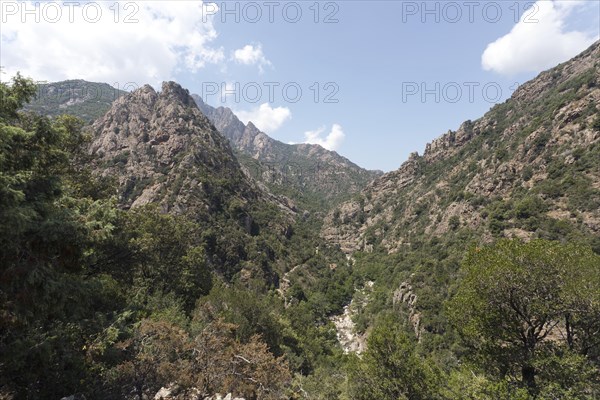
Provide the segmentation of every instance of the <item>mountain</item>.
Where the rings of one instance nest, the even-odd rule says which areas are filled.
[[[122,188],[121,201],[125,207],[144,205],[150,203],[160,203],[166,211],[186,212],[190,207],[190,201],[200,201],[195,206],[213,208],[217,205],[205,203],[216,188],[210,187],[211,181],[225,180],[222,190],[229,196],[235,195],[246,201],[257,197],[246,180],[227,142],[197,108],[185,90],[173,82],[163,83],[161,91],[157,93],[151,86],[147,85],[115,101],[109,111],[91,126],[94,136],[90,150],[97,158],[98,167],[104,173],[117,177]]]
[[[32,111],[43,115],[54,116],[61,114],[67,114],[76,116],[89,123],[100,117],[109,110],[113,101],[128,93],[122,90],[117,89],[105,83],[99,83],[89,82],[82,80],[68,80],[59,82],[38,85],[36,98],[25,107],[26,110]]]
[[[158,93],[148,84],[116,100],[108,112],[90,127],[93,138],[89,150],[94,160],[93,168],[99,174],[116,180],[119,190],[118,202],[123,209],[136,208],[151,204],[159,206],[160,211],[178,215],[184,215],[203,226],[206,233],[213,231],[214,252],[218,259],[215,264],[225,268],[228,274],[239,272],[244,261],[254,254],[248,246],[263,235],[269,235],[283,241],[295,214],[284,200],[264,191],[245,175],[235,157],[227,139],[223,137],[197,107],[189,92],[174,82],[165,82]],[[230,249],[237,247],[236,256],[232,257]],[[271,262],[275,262],[275,253],[270,251]]]
[[[192,95],[202,111],[222,134],[229,139],[233,148],[237,151],[239,160],[248,174],[266,185],[272,192],[286,195],[298,202],[301,206],[313,210],[326,209],[358,192],[376,177],[381,175],[381,171],[369,171],[362,168],[336,153],[314,144],[286,144],[272,138],[259,130],[251,121],[246,125],[237,118],[230,108],[222,107],[215,108],[203,102],[200,96]]]
[[[494,107],[479,120],[465,122],[455,131],[450,131],[427,145],[423,156],[414,153],[398,170],[385,174],[368,185],[360,195],[329,213],[321,234],[328,242],[340,246],[346,253],[377,248],[393,253],[464,228],[475,232],[487,242],[499,237],[567,239],[578,237],[594,243],[596,249],[600,249],[600,112],[600,43],[596,43],[581,55],[546,72],[518,88],[509,100]]]
[[[539,346],[563,348],[570,316],[544,314],[564,292],[566,278],[553,273],[552,265],[571,268],[587,275],[575,296],[582,304],[597,304],[598,273],[600,246],[600,41],[576,57],[545,72],[518,88],[508,100],[491,108],[484,116],[474,121],[466,121],[455,131],[450,131],[428,144],[422,156],[414,152],[399,169],[377,178],[356,196],[331,210],[324,220],[320,235],[324,242],[344,252],[352,264],[353,273],[364,285],[373,281],[370,295],[358,289],[352,302],[361,307],[349,307],[353,343],[369,335],[375,335],[374,343],[381,339],[376,332],[388,321],[411,337],[417,351],[435,359],[441,368],[459,370],[467,365],[466,373],[471,376],[483,370],[492,379],[527,387],[527,372],[533,370],[542,389],[551,391],[552,380],[543,380],[544,367],[529,369],[530,362],[500,364],[499,358],[483,358],[489,343],[485,334],[468,341],[469,329],[479,323],[465,301],[465,288],[484,308],[489,305],[495,311],[481,313],[483,319],[498,311],[502,316],[489,325],[490,333],[502,335],[493,351],[502,352],[509,341],[506,327],[510,325],[523,334],[515,340],[517,350],[505,351],[508,358],[521,351],[532,330],[530,321],[542,321],[549,327],[547,333],[539,337]],[[590,393],[592,384],[584,383],[568,395],[530,395],[522,398],[576,398],[575,393]],[[597,344],[592,344],[585,358],[596,375],[599,361]],[[598,313],[595,309],[581,319],[598,333]],[[578,266],[576,245],[584,249],[590,260],[586,266]],[[551,246],[564,246],[565,260],[552,255]],[[471,397],[477,399],[511,397],[482,392]],[[465,386],[460,383],[452,399],[465,399]],[[533,318],[529,314],[538,300],[542,311]],[[529,281],[515,277],[519,270],[527,277],[540,274]],[[373,378],[364,385],[368,399],[371,384],[381,378]],[[499,264],[506,275],[494,275]],[[384,330],[384,337],[391,337],[393,329]],[[506,249],[511,247],[525,249],[518,253]],[[589,293],[583,288],[587,285],[596,288]],[[495,293],[483,299],[485,290]],[[565,276],[575,276],[580,272],[568,272]],[[551,356],[562,358],[558,350]],[[372,368],[377,372],[382,362]],[[387,370],[394,373],[400,366]]]
[[[296,202],[301,208],[313,211],[328,209],[333,205],[345,200],[363,188],[376,177],[381,175],[381,171],[368,171],[358,166],[335,152],[327,150],[318,145],[305,144],[289,145],[273,139],[259,130],[250,121],[247,125],[240,121],[229,108],[221,107],[215,108],[203,102],[199,96],[192,95],[199,108],[229,141],[245,173],[267,187],[272,193],[285,196]],[[103,83],[88,82],[83,80],[69,80],[60,82],[38,85],[37,95],[35,100],[26,105],[24,109],[49,116],[68,114],[78,117],[90,124],[107,113],[113,102],[129,93]]]

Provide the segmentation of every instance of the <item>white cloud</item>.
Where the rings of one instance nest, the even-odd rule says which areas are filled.
[[[330,132],[324,137],[322,136],[326,128],[322,127],[314,131],[308,131],[304,133],[305,139],[304,143],[316,144],[320,145],[324,148],[328,150],[337,150],[341,145],[345,138],[345,135],[342,128],[339,124],[333,124]]]
[[[271,63],[265,56],[262,49],[262,45],[260,43],[255,46],[251,45],[246,45],[242,48],[238,49],[233,52],[233,59],[237,62],[241,64],[248,65],[258,65],[260,73],[264,71],[263,66],[271,66]]]
[[[588,6],[594,2],[576,1],[556,1],[538,0],[534,5],[532,11],[526,11],[518,22],[509,33],[488,45],[482,56],[482,66],[484,70],[494,71],[504,75],[513,75],[524,72],[539,72],[554,66],[571,58],[587,48],[598,39],[598,32],[588,33],[574,30],[568,31],[566,27],[566,20],[574,9]]]
[[[267,103],[260,104],[260,106],[249,111],[235,111],[235,113],[242,122],[246,123],[251,122],[259,129],[264,132],[271,134],[281,127],[287,120],[291,119],[291,110],[286,107],[279,107],[273,108]]]
[[[124,86],[127,82],[157,84],[164,80],[172,79],[176,71],[185,70],[193,72],[210,63],[221,63],[225,58],[223,49],[211,46],[217,35],[212,23],[212,15],[203,15],[204,8],[201,2],[173,1],[151,1],[126,2],[83,2],[78,6],[73,6],[74,2],[48,2],[49,6],[42,2],[36,6],[41,19],[36,24],[35,15],[22,15],[23,9],[36,10],[33,2],[3,2],[1,49],[1,59],[4,70],[10,77],[18,71],[37,80],[47,80],[52,81],[79,78]],[[15,15],[3,8],[10,3],[15,4],[18,9]],[[96,16],[100,16],[97,22],[91,22]],[[59,16],[58,22],[51,22]]]

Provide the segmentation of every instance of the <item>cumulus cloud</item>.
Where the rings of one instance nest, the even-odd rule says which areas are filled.
[[[282,126],[287,120],[291,119],[292,114],[290,109],[286,107],[279,107],[273,108],[267,103],[260,104],[260,106],[249,111],[236,111],[235,113],[242,122],[246,123],[251,122],[260,130],[269,134],[274,132]]]
[[[532,11],[526,11],[518,22],[509,33],[488,45],[482,56],[482,66],[484,70],[493,71],[505,75],[513,75],[524,72],[539,72],[554,66],[571,58],[587,48],[598,39],[598,32],[590,33],[566,29],[566,20],[574,10],[584,7],[598,7],[597,3],[581,1],[556,1],[538,0],[533,6]]]
[[[172,1],[125,2],[84,2],[77,6],[72,2],[4,2],[3,7],[2,35],[0,39],[0,50],[3,69],[10,77],[18,71],[37,80],[55,81],[71,78],[79,78],[124,86],[128,82],[139,84],[149,83],[156,85],[165,80],[171,79],[176,71],[185,70],[194,72],[210,63],[221,63],[225,58],[223,49],[212,45],[218,35],[202,2]],[[40,22],[36,22],[36,15],[23,15],[24,8],[38,12]],[[16,5],[17,11],[5,9],[10,4]]]
[[[264,70],[264,66],[270,66],[271,62],[266,58],[263,52],[261,43],[256,45],[246,45],[242,48],[238,49],[233,52],[233,59],[237,62],[241,64],[248,65],[258,65],[261,74]]]
[[[304,143],[317,144],[328,150],[337,150],[341,145],[345,138],[345,135],[342,128],[339,124],[333,124],[330,132],[323,136],[327,128],[322,127],[314,131],[308,131],[304,133],[305,138]]]

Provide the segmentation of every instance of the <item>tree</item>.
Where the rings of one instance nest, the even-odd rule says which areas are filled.
[[[215,286],[209,295],[203,297],[199,300],[196,308],[193,313],[193,325],[199,329],[208,324],[221,319],[236,326],[235,332],[237,339],[246,342],[256,335],[260,335],[263,341],[269,345],[270,351],[277,355],[283,354],[284,330],[278,316],[282,311],[279,299],[271,298],[259,293],[260,288],[264,283],[253,281],[248,283],[258,286],[251,290],[238,282],[230,287],[220,284]]]
[[[413,400],[429,400],[437,398],[436,392],[438,387],[437,374],[434,368],[425,360],[415,353],[415,345],[392,319],[384,319],[372,332],[369,337],[367,349],[362,359],[356,359],[349,375],[350,395],[352,399],[361,400],[379,399],[392,400],[408,399]]]
[[[444,386],[442,390],[442,398],[446,400],[496,400],[500,399],[521,400],[529,400],[530,396],[526,389],[522,388],[517,388],[506,379],[497,380],[493,380],[483,374],[477,373],[478,371],[462,366],[464,367],[452,370],[446,378]]]
[[[116,344],[124,356],[124,360],[106,373],[106,378],[112,385],[111,392],[113,398],[125,398],[133,393],[139,396],[152,396],[159,388],[175,382],[184,389],[194,388],[199,390],[202,398],[217,393],[234,393],[248,398],[267,399],[283,399],[284,389],[291,379],[287,364],[282,357],[278,358],[268,351],[267,346],[258,335],[253,335],[246,344],[235,339],[236,326],[218,320],[209,324],[196,336],[192,338],[186,331],[163,321],[142,320],[131,338]]]
[[[502,376],[520,375],[520,380],[532,395],[539,391],[537,376],[547,375],[542,361],[560,354],[568,355],[572,352],[587,353],[598,346],[592,337],[600,328],[600,257],[587,248],[579,245],[537,240],[525,243],[515,240],[501,240],[494,245],[474,248],[469,251],[462,266],[462,279],[456,295],[449,303],[449,313],[451,320],[472,352],[473,358],[489,371]],[[588,363],[588,359],[576,358],[579,362]]]
[[[133,394],[139,398],[156,393],[160,388],[178,380],[187,383],[191,370],[191,346],[189,338],[186,332],[179,328],[163,321],[142,320],[139,324],[132,337],[116,344],[116,348],[121,351],[124,360],[113,368],[106,371],[104,378],[109,385],[108,391],[113,398],[127,398]]]
[[[167,294],[172,292],[184,301],[185,310],[190,312],[193,308],[197,299],[202,295],[207,294],[212,286],[211,272],[208,267],[204,248],[201,245],[201,234],[198,226],[184,217],[161,214],[157,208],[149,206],[144,209],[129,211],[126,220],[126,230],[129,237],[129,245],[134,256],[134,271],[128,278],[134,278],[136,286],[152,292]]]
[[[33,81],[30,79],[23,78],[19,73],[12,80],[11,85],[0,83],[0,123],[4,124],[16,121],[19,117],[18,112],[23,106],[33,98],[36,92],[36,87]]]
[[[90,267],[90,260],[99,254],[91,249],[110,233],[112,227],[109,221],[114,209],[109,203],[81,197],[79,189],[73,183],[81,171],[73,167],[73,161],[85,141],[80,122],[70,117],[51,119],[18,111],[36,92],[32,81],[17,75],[10,85],[0,82],[0,397],[11,394],[19,398],[58,398],[81,387],[87,376],[83,347],[86,337],[95,333],[104,320],[103,315],[119,306],[120,298],[110,278],[96,276]],[[87,180],[87,186],[93,186],[93,180]]]

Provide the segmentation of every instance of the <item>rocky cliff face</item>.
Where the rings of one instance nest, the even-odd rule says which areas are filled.
[[[244,176],[227,141],[200,111],[187,91],[173,82],[163,83],[161,93],[147,85],[115,101],[111,109],[91,126],[95,137],[89,150],[98,157],[97,166],[103,174],[116,176],[121,188],[121,201],[124,207],[134,207],[152,203],[160,203],[164,211],[187,212],[192,207],[196,209],[215,209],[222,206],[222,202],[234,196],[244,201],[255,200],[259,195]]]
[[[393,305],[396,310],[406,306],[406,313],[409,321],[415,333],[415,337],[419,340],[422,332],[421,321],[421,315],[417,308],[417,304],[418,296],[414,293],[412,285],[408,282],[404,280],[400,285],[393,293]]]
[[[287,195],[305,205],[323,207],[327,207],[349,197],[363,188],[374,178],[382,174],[378,171],[368,171],[356,165],[347,159],[318,145],[304,144],[289,145],[273,139],[261,131],[251,122],[246,125],[237,118],[229,108],[220,107],[214,108],[204,103],[198,95],[193,96],[199,107],[221,133],[231,141],[232,146],[238,153],[239,160],[247,173],[269,187],[273,192]]]
[[[415,241],[442,235],[465,227],[480,233],[481,237],[490,239],[495,236],[530,238],[538,236],[558,238],[578,234],[597,240],[600,235],[600,58],[600,42],[596,44],[572,60],[546,72],[520,87],[507,102],[496,106],[480,120],[464,122],[457,131],[451,131],[430,143],[421,157],[415,153],[397,170],[384,175],[371,183],[356,200],[348,201],[329,213],[321,234],[328,242],[339,246],[347,253],[362,250],[370,251],[376,245],[392,253]]]

